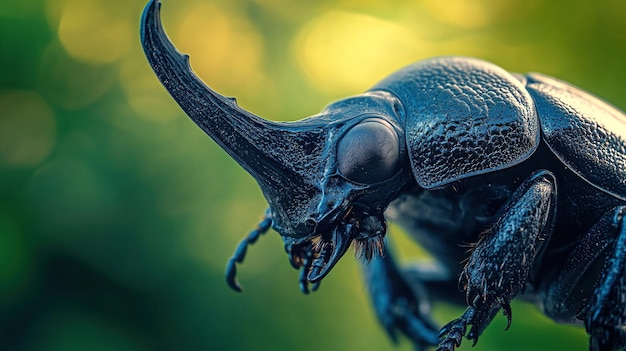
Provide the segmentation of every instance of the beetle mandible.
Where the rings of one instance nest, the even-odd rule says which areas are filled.
[[[491,63],[472,58],[441,57],[415,63],[389,76],[364,93],[332,103],[315,116],[291,123],[269,122],[239,107],[234,99],[224,97],[203,84],[191,70],[187,56],[179,54],[162,29],[159,0],[149,0],[142,17],[141,39],[148,61],[164,86],[187,114],[256,180],[270,206],[259,226],[242,241],[226,268],[227,283],[235,290],[241,290],[235,278],[236,264],[242,262],[248,245],[271,228],[281,235],[291,264],[300,270],[300,288],[306,293],[317,286],[353,243],[365,260],[365,276],[377,316],[393,339],[398,331],[409,337],[418,349],[437,344],[439,350],[454,350],[465,337],[475,342],[500,310],[511,324],[511,301],[516,297],[532,300],[554,321],[583,324],[589,336],[591,351],[622,349],[626,346],[626,218],[626,117],[622,111],[569,84],[541,74],[512,74]],[[439,261],[438,273],[421,267],[399,268],[385,244],[386,218],[396,222]],[[419,306],[428,302],[425,293],[468,306],[463,314],[439,330]],[[470,252],[463,244],[472,243]]]

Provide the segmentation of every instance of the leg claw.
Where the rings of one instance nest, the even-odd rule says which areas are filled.
[[[460,318],[456,319],[444,326],[439,333],[438,337],[442,339],[439,344],[437,351],[454,351],[456,347],[460,347],[463,336],[465,336],[469,320],[468,316],[473,315],[473,309],[469,308]]]
[[[473,347],[477,342],[479,337],[501,308],[507,320],[507,325],[506,330],[510,327],[512,315],[510,304],[504,301],[491,304],[487,303],[474,307],[469,307],[461,317],[449,323],[443,327],[439,333],[440,342],[437,351],[454,351],[456,347],[460,346],[463,336],[473,341]],[[467,325],[472,325],[468,333],[467,330]]]

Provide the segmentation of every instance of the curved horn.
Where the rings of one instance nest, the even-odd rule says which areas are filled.
[[[289,139],[297,141],[300,137],[294,138],[296,130],[287,124],[267,121],[239,107],[234,98],[227,98],[210,89],[194,74],[189,64],[189,56],[180,54],[173,45],[165,33],[160,18],[161,1],[151,0],[146,6],[141,19],[141,42],[149,62],[160,81],[190,118],[261,184],[271,185],[281,178],[289,176],[293,186],[293,172],[298,173],[290,163],[292,159],[284,160],[286,152],[277,149],[285,149],[279,145]],[[296,131],[302,134],[302,129]]]

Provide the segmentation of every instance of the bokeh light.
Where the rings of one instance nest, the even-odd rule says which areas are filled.
[[[331,11],[315,18],[303,27],[295,43],[295,54],[305,74],[319,90],[333,92],[351,92],[358,91],[380,79],[394,69],[410,63],[416,55],[416,48],[423,48],[429,44],[413,33],[400,25],[371,16],[352,12]],[[369,75],[363,75],[362,71],[368,71]]]
[[[128,52],[133,42],[135,24],[131,16],[123,16],[123,6],[118,2],[99,0],[66,0],[62,9],[58,26],[58,37],[64,48],[73,58],[87,63],[98,64],[103,64],[115,62]]]
[[[32,91],[9,91],[0,93],[0,110],[2,114],[0,121],[0,162],[9,167],[14,166],[35,166],[48,156],[54,147],[56,139],[56,120],[53,110],[40,95]]]

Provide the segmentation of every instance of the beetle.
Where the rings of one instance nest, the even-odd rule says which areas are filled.
[[[256,180],[270,206],[259,226],[243,240],[226,266],[226,280],[234,290],[242,290],[235,278],[237,263],[242,263],[248,246],[271,228],[281,235],[290,263],[300,271],[299,286],[306,294],[320,283],[352,244],[364,259],[363,271],[378,319],[393,339],[399,331],[409,337],[419,350],[436,344],[441,351],[453,351],[465,337],[475,342],[500,310],[511,325],[511,301],[517,297],[535,302],[544,313],[557,322],[582,324],[589,335],[589,350],[614,350],[626,347],[626,151],[626,117],[621,110],[565,82],[538,73],[515,74],[480,59],[461,57],[440,57],[418,62],[395,72],[364,93],[328,104],[319,114],[294,122],[269,122],[239,107],[235,99],[222,96],[205,85],[191,70],[188,55],[181,55],[166,36],[160,20],[160,0],[149,0],[141,19],[141,41],[147,58],[158,78],[188,116]],[[385,239],[387,220],[394,221],[437,259],[437,266],[398,267]],[[435,298],[467,306],[464,314],[439,329],[421,307]]]

